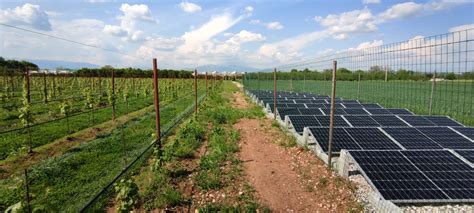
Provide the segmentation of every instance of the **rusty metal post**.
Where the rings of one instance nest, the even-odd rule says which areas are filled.
[[[112,82],[112,120],[115,121],[116,115],[115,100],[116,102],[115,93],[115,78],[114,69],[112,69],[112,80],[111,78]]]
[[[30,92],[30,86],[29,75],[29,71],[28,67],[26,67],[25,76],[25,78],[27,86],[27,99],[29,105],[31,103]]]
[[[331,100],[330,119],[329,133],[328,150],[328,169],[331,170],[332,164],[331,159],[332,161],[332,149],[334,121],[335,104],[336,88],[336,75],[337,65],[337,61],[333,61],[332,88]]]
[[[28,211],[30,213],[32,212],[30,201],[29,188],[29,183],[27,169],[24,169],[25,181],[26,197],[26,199]]]
[[[274,107],[273,109],[274,119],[276,119],[276,110],[277,96],[276,89],[277,91],[276,75],[276,68],[274,68]]]
[[[157,139],[158,143],[158,147],[160,148],[161,151],[161,138],[160,115],[159,96],[159,87],[158,78],[157,59],[155,58],[153,58],[153,78],[154,94],[154,98],[155,118],[155,123],[156,127],[155,132]]]
[[[361,75],[359,72],[358,76],[357,91],[357,98],[355,99],[359,100],[360,94],[360,85]]]
[[[206,71],[205,74],[205,78],[206,92],[206,98],[208,95],[208,75]]]
[[[436,85],[436,71],[434,71],[433,78],[432,77],[431,92],[429,102],[429,115],[432,115],[432,107],[433,101]]]
[[[46,70],[43,74],[43,87],[44,103],[48,103],[48,100],[47,87],[46,74],[47,76],[46,72]]]
[[[195,69],[194,76],[194,84],[195,100],[195,116],[197,116],[198,109],[197,94],[197,69]]]

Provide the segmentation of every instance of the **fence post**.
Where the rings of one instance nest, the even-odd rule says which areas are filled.
[[[331,170],[332,164],[331,159],[332,161],[332,146],[333,138],[334,118],[335,106],[336,86],[336,78],[337,62],[335,59],[333,62],[332,87],[331,101],[330,118],[329,134],[328,149],[328,170]]]
[[[46,72],[46,70],[43,74],[43,87],[44,103],[48,103],[47,87],[46,76],[47,75]]]
[[[153,78],[154,94],[154,98],[155,118],[155,134],[156,134],[159,151],[159,157],[161,157],[161,134],[160,119],[160,115],[159,96],[159,87],[158,78],[157,59],[153,57]]]
[[[357,98],[355,99],[359,100],[360,94],[360,83],[361,75],[359,72],[358,76],[357,91]]]
[[[197,69],[195,69],[194,76],[194,84],[195,100],[195,116],[197,116],[198,109],[197,96]]]
[[[385,82],[389,81],[388,80],[388,68],[386,65],[385,70]]]
[[[205,74],[205,78],[206,92],[206,98],[208,95],[208,75],[206,70]]]
[[[306,92],[306,88],[305,90],[306,87],[305,84],[306,86],[306,80],[305,75],[306,77],[306,73],[304,70],[303,72],[304,77],[304,81],[303,84],[304,82],[303,87],[303,92]]]
[[[29,71],[28,67],[26,67],[25,76],[25,78],[27,86],[27,99],[29,105],[31,103],[30,92],[30,86],[29,75]]]
[[[429,102],[429,115],[432,115],[432,107],[435,90],[436,84],[436,72],[435,70],[432,78],[431,91]]]
[[[277,95],[276,91],[277,89],[276,74],[276,68],[274,68],[274,107],[273,109],[274,119],[276,119],[276,111]]]
[[[116,112],[114,111],[116,110],[115,107],[115,103],[116,99],[115,94],[115,78],[114,69],[112,69],[112,80],[111,78],[112,82],[112,120],[115,121]]]
[[[32,211],[30,202],[29,187],[29,183],[27,169],[24,169],[25,181],[26,197],[28,212],[31,213]]]

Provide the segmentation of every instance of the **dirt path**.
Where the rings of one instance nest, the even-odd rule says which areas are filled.
[[[345,212],[358,209],[356,204],[352,195],[350,184],[342,178],[335,177],[329,172],[326,169],[323,162],[318,159],[310,152],[297,147],[284,147],[292,144],[291,143],[292,138],[287,136],[277,128],[272,126],[271,120],[267,119],[242,119],[233,126],[241,132],[241,147],[240,158],[244,163],[245,174],[255,189],[262,203],[274,211],[319,212],[335,211],[339,212],[341,211]],[[236,97],[242,96],[244,102],[245,100],[241,91]],[[240,107],[242,104],[236,104],[235,107]],[[247,107],[251,104],[247,103]]]

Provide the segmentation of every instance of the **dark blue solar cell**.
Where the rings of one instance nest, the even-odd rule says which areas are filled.
[[[453,127],[454,129],[472,140],[474,140],[474,128],[462,127]]]
[[[383,130],[387,133],[399,143],[407,149],[444,149],[440,145],[433,141],[415,128],[413,127],[391,127],[389,128],[383,128]]]
[[[286,115],[301,115],[300,111],[296,108],[277,108],[277,110],[281,120],[284,120]]]
[[[467,160],[472,163],[474,163],[474,150],[455,150],[456,152]]]
[[[294,128],[296,132],[301,133],[303,132],[304,127],[309,127],[322,126],[314,116],[289,116],[290,121]]]
[[[454,131],[447,127],[417,127],[417,129],[427,136],[432,140],[441,145],[442,147],[452,149],[474,149],[474,144],[473,142]]]
[[[365,150],[383,150],[402,149],[388,137],[378,128],[345,128],[346,132]]]
[[[350,125],[340,116],[334,116],[334,127],[345,127]],[[317,121],[318,120],[322,127],[329,127],[330,125],[330,116],[316,116]]]
[[[347,113],[345,114],[352,115],[368,115],[368,112],[366,111],[362,108],[344,108],[343,110]]]
[[[340,152],[341,149],[356,150],[358,150],[362,148],[351,138],[347,132],[345,132],[343,128],[334,128],[333,134],[332,151],[336,153]],[[317,142],[323,150],[324,152],[328,152],[329,128],[310,128],[310,130],[312,134],[315,138]]]
[[[393,115],[375,115],[373,116],[369,116],[373,119],[378,122],[381,126],[386,127],[401,127],[408,126],[408,125],[397,117]]]
[[[453,120],[448,117],[444,116],[425,116],[423,117],[429,120],[438,126],[462,126],[461,124]]]
[[[379,123],[378,123],[369,116],[362,116],[352,115],[343,116],[346,118],[346,119],[352,126],[357,127],[367,127],[371,126],[376,127],[380,126]]]
[[[422,116],[410,116],[400,115],[399,117],[412,126],[435,126],[437,125]]]
[[[389,110],[381,108],[367,108],[366,110],[372,114],[373,115],[392,115],[392,114]]]
[[[300,108],[299,111],[300,111],[302,115],[323,115],[323,114],[319,108]]]

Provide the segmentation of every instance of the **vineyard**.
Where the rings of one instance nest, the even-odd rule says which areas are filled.
[[[83,207],[118,174],[135,159],[142,156],[156,137],[154,133],[153,92],[152,78],[98,77],[76,77],[69,75],[58,76],[54,75],[30,75],[4,77],[2,84],[2,111],[1,154],[0,209],[4,209],[22,200],[26,183],[24,177],[28,172],[28,192],[31,198],[31,205],[38,209],[44,209],[68,211],[77,211]],[[160,93],[161,123],[166,134],[187,114],[194,109],[194,79],[160,79],[159,89]],[[207,90],[205,86],[214,87],[215,81],[207,82],[207,78],[197,80],[197,93],[202,100]],[[73,198],[76,202],[70,202]]]

